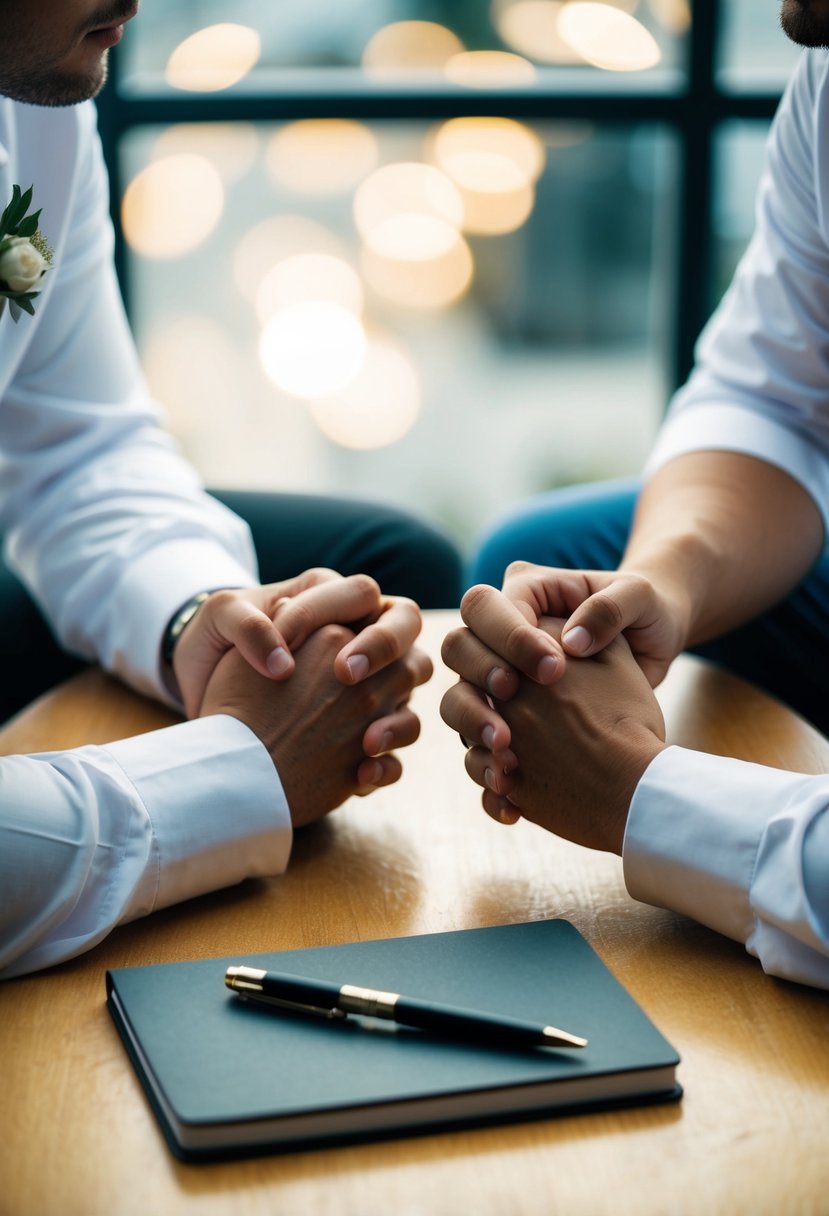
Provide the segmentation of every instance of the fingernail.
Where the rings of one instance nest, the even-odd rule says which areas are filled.
[[[282,647],[277,647],[271,651],[266,660],[266,666],[271,675],[278,676],[285,674],[291,668],[291,659],[287,650]]]
[[[357,683],[368,675],[369,669],[369,659],[364,655],[353,655],[345,662],[350,675],[352,682]]]
[[[510,680],[509,673],[500,667],[494,667],[487,678],[487,689],[490,694],[497,699],[505,699],[509,696],[511,684]]]
[[[394,739],[393,733],[390,731],[386,731],[383,736],[380,749],[383,753],[391,749]]]
[[[373,787],[377,787],[382,779],[383,773],[382,765],[378,761],[373,764],[370,778],[364,782],[365,785]]]
[[[576,626],[562,635],[562,642],[565,643],[570,651],[576,654],[583,654],[588,650],[592,643],[592,638],[588,631],[582,626]]]
[[[497,784],[495,775],[490,768],[486,768],[484,775],[485,782],[488,787],[495,792],[497,792]]]
[[[548,684],[552,682],[556,674],[558,666],[558,661],[554,656],[548,655],[541,659],[537,667],[537,679],[540,684]]]
[[[482,731],[482,742],[487,749],[491,750],[493,746],[495,733],[494,728],[490,725],[486,725]]]

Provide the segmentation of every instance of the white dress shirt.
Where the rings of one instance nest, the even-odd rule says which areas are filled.
[[[40,227],[55,253],[32,317],[0,316],[0,529],[5,538],[7,559],[37,598],[65,648],[99,662],[141,691],[171,702],[161,675],[159,645],[166,623],[179,606],[199,590],[256,583],[256,561],[246,525],[208,496],[163,429],[143,382],[114,276],[106,178],[91,104],[61,109],[23,106],[0,97],[0,210],[11,197],[13,184],[34,187],[33,209],[42,208]],[[16,975],[71,957],[97,943],[114,925],[160,907],[251,876],[282,872],[291,847],[290,819],[280,781],[265,748],[245,726],[231,717],[212,717],[103,747],[0,760],[0,976]]]
[[[824,51],[805,52],[782,101],[770,135],[766,167],[759,190],[755,233],[729,290],[699,341],[695,371],[673,402],[649,464],[650,470],[685,452],[715,449],[748,453],[785,470],[808,490],[820,509],[829,533],[829,55]],[[625,878],[631,894],[645,901],[676,909],[744,943],[769,973],[829,989],[829,774],[807,777],[671,747],[650,764],[633,799],[624,845]]]

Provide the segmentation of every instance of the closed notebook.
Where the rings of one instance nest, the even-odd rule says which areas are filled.
[[[581,1108],[673,1099],[681,1093],[675,1077],[679,1056],[571,924],[562,919],[317,948],[113,970],[107,973],[108,1006],[173,1152],[185,1159],[197,1160],[557,1113]],[[225,968],[236,963],[344,984],[354,984],[552,1025],[589,1039],[584,1049],[514,1049],[441,1038],[416,1030],[351,1015],[341,1023],[265,1008],[237,998],[224,984]]]

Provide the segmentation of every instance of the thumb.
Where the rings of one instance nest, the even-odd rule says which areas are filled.
[[[612,584],[611,587],[596,593],[583,602],[569,618],[562,629],[561,643],[567,653],[577,657],[593,655],[608,646],[619,634],[640,616],[639,605],[631,612],[632,605],[625,602],[625,596]]]

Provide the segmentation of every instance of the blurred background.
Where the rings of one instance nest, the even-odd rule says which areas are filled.
[[[670,396],[690,366],[694,338],[725,287],[751,231],[753,200],[769,121],[798,53],[779,30],[779,0],[339,0],[177,0],[145,0],[114,60],[98,111],[112,181],[118,268],[148,381],[182,447],[210,486],[318,491],[398,502],[442,524],[464,548],[495,517],[517,500],[553,486],[638,472]]]

